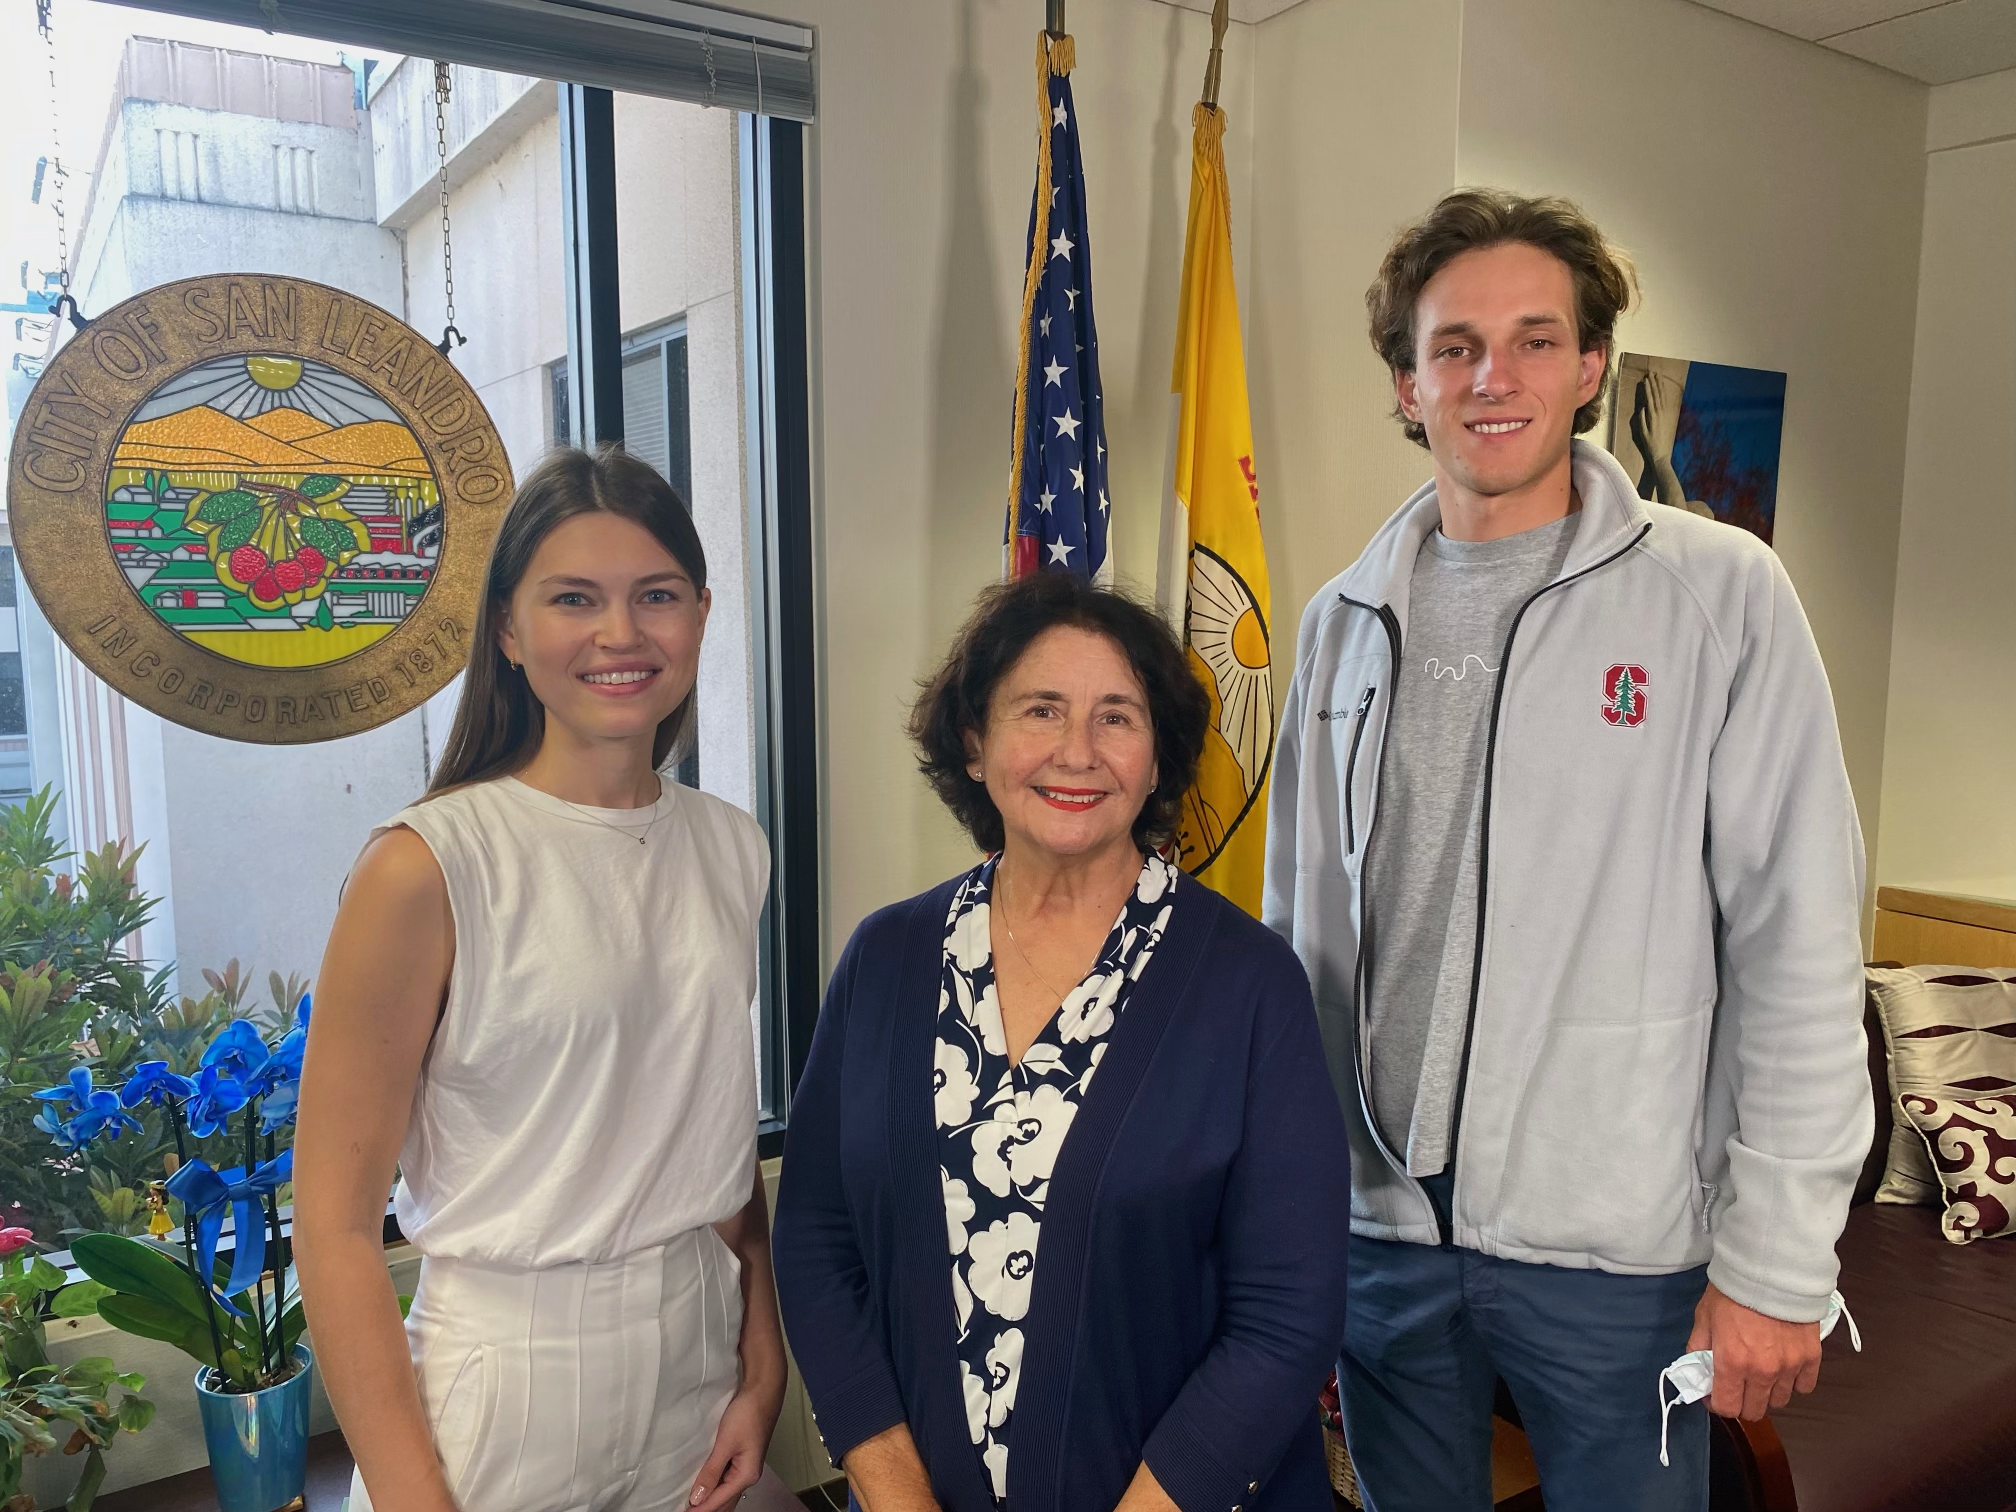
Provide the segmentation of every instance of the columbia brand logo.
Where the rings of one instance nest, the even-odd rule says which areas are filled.
[[[1645,720],[1647,706],[1645,689],[1648,679],[1645,669],[1633,664],[1618,664],[1610,667],[1604,675],[1601,713],[1604,720],[1613,727],[1635,728]]]

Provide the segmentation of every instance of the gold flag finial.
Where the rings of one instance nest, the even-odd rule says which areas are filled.
[[[1228,24],[1229,0],[1216,0],[1212,16],[1212,38],[1202,98],[1202,104],[1216,111],[1222,71],[1222,43]]]

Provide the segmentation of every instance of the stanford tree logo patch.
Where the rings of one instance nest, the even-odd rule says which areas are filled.
[[[1604,677],[1604,699],[1601,712],[1604,720],[1612,726],[1635,727],[1642,723],[1646,714],[1646,700],[1645,687],[1648,680],[1644,669],[1638,665],[1618,664],[1609,668]]]

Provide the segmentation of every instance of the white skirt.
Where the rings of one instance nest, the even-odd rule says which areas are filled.
[[[473,1512],[670,1512],[685,1508],[725,1408],[739,1386],[739,1339],[743,1312],[738,1259],[709,1226],[619,1261],[522,1270],[438,1257],[425,1258],[406,1326],[420,1393],[450,1489],[461,1507]],[[349,1512],[372,1512],[360,1472],[353,1477]]]

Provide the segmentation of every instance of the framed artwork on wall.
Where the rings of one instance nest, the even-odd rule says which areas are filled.
[[[1750,530],[1767,543],[1772,541],[1787,377],[1784,373],[1622,352],[1609,414],[1611,450],[1631,477],[1640,496]]]

